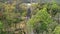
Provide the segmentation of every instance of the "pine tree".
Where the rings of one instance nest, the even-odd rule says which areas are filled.
[[[46,5],[44,8],[39,11],[38,11],[36,15],[35,14],[33,18],[32,16],[32,18],[28,20],[27,24],[28,30],[28,34],[33,34],[30,32],[33,32],[34,26],[36,23],[40,21],[42,21],[42,23],[40,22],[41,24],[41,26],[39,26],[40,30],[39,28],[40,32],[42,32],[47,29],[48,24],[51,23],[52,23],[53,20],[52,20],[50,16],[47,12],[47,10]],[[37,27],[37,29],[38,29],[38,28]]]

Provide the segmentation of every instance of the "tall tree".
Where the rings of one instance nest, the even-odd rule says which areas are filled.
[[[34,26],[35,24],[40,21],[41,26],[40,26],[39,30],[40,28],[40,32],[44,32],[42,31],[47,30],[47,27],[49,23],[52,23],[52,20],[50,16],[47,12],[47,7],[46,9],[47,6],[44,7],[44,8],[39,11],[38,11],[36,15],[35,14],[33,18],[32,16],[32,18],[28,20],[27,24],[28,30],[28,34],[32,34],[32,32],[35,33],[33,32]],[[41,23],[41,21],[42,21],[42,22]],[[37,29],[38,29],[38,28],[37,27]]]

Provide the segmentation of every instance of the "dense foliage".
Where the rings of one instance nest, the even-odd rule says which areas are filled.
[[[23,3],[20,0],[14,0],[13,1],[11,0],[10,2],[9,0],[3,0],[0,2],[0,30],[3,34],[7,34],[10,33],[10,34],[15,34],[15,32],[17,32],[18,31],[19,34],[21,33],[21,34],[23,34],[23,33],[26,34],[27,33],[27,34],[60,34],[60,22],[59,23],[57,21],[59,21],[60,19],[57,19],[57,18],[60,18],[60,16],[59,15],[57,15],[59,13],[60,14],[60,5],[54,2],[51,3],[42,3],[40,4],[40,3],[29,3],[32,4],[29,6],[27,5],[28,3]],[[54,18],[57,17],[56,19],[56,22]],[[29,18],[27,19],[27,18]],[[7,32],[7,31],[9,31]],[[57,16],[56,15],[57,15]],[[58,16],[58,17],[57,16]],[[6,32],[5,32],[6,31]],[[0,34],[1,34],[1,33]]]

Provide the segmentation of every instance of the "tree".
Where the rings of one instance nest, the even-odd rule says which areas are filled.
[[[58,11],[59,13],[59,5],[54,2],[52,4],[48,3],[47,11],[48,10],[47,12],[53,17],[57,14]]]
[[[44,8],[37,12],[36,15],[35,15],[30,19],[29,19],[27,23],[28,29],[29,30],[28,34],[33,34],[30,32],[33,32],[34,26],[36,23],[40,22],[41,25],[36,29],[40,29],[38,31],[42,32],[47,30],[47,28],[48,24],[53,22],[53,21],[50,16],[47,12],[47,7],[46,9],[47,6],[45,4]],[[36,24],[36,26],[37,26],[37,25]],[[39,34],[39,33],[38,32],[38,34]]]

